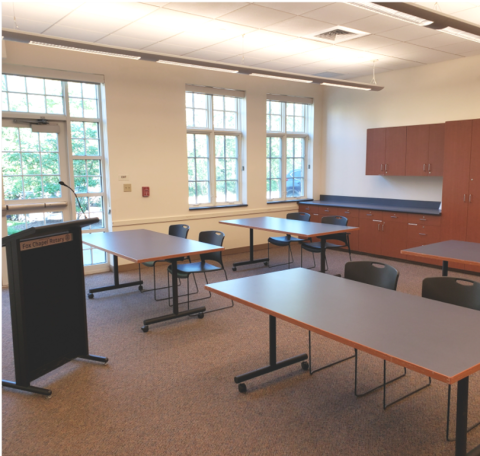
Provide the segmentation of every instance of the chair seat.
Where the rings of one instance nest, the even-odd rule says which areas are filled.
[[[288,246],[290,242],[303,242],[304,240],[305,239],[301,239],[287,235],[286,236],[276,237],[269,237],[268,242],[278,246]]]
[[[302,249],[304,249],[310,252],[316,253],[321,252],[322,248],[321,247],[321,242],[315,242],[313,243],[303,243],[302,245]],[[345,245],[342,245],[334,244],[326,242],[325,246],[327,249],[334,248],[345,247]]]
[[[203,262],[194,262],[196,263],[177,264],[177,272],[178,278],[187,278],[189,274],[196,273],[202,273],[221,270],[224,269],[220,266],[216,266],[209,263]],[[168,266],[168,272],[171,273],[172,271],[172,266]]]

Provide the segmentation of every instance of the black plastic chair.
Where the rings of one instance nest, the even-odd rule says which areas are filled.
[[[330,234],[326,240],[325,249],[331,249],[338,248],[347,246],[350,259],[351,262],[351,253],[349,241],[349,233]],[[308,269],[314,269],[316,266],[314,253],[321,253],[322,251],[321,242],[305,242],[301,244],[301,265],[303,268],[303,250],[311,252],[314,264],[314,266]],[[321,223],[331,224],[341,226],[347,226],[348,222],[348,218],[341,216],[325,216],[321,218]],[[331,243],[332,240],[340,241],[342,244]],[[327,269],[328,271],[328,264]]]
[[[187,278],[187,305],[189,309],[190,302],[194,302],[211,298],[211,291],[207,297],[200,298],[190,301],[189,282],[190,275],[192,274],[195,280],[195,273],[203,273],[207,284],[209,283],[206,273],[210,272],[223,270],[225,276],[225,280],[228,280],[222,257],[222,251],[214,252],[200,254],[200,262],[191,263],[177,264],[177,277],[180,279]],[[222,246],[225,236],[224,232],[214,231],[205,231],[199,233],[199,242],[210,244],[217,246]],[[208,313],[233,307],[234,303],[232,299],[232,305],[223,307],[204,312],[202,313]],[[168,287],[169,285],[169,278],[172,271],[172,267],[170,264],[167,269],[168,273]],[[208,260],[217,264],[206,263]]]
[[[396,291],[399,274],[397,270],[391,266],[382,263],[367,261],[360,261],[358,262],[350,262],[345,265],[345,271],[344,276],[348,279]],[[357,393],[357,384],[358,350],[355,348],[355,396],[362,397],[383,387],[383,408],[385,409],[394,404],[431,385],[431,379],[429,376],[429,382],[425,385],[415,390],[388,404],[386,402],[386,386],[406,376],[407,371],[405,367],[403,374],[389,381],[386,380],[386,362],[384,359],[384,380],[382,384],[363,393]]]
[[[156,263],[171,263],[171,259],[167,259],[165,260],[160,260],[149,262],[141,263],[148,267],[154,267],[154,274],[153,272],[154,279],[154,289],[144,290],[142,291],[145,292],[154,291],[154,300],[159,301],[170,299],[168,298],[161,298],[157,299],[156,290],[162,290],[168,287],[156,287]],[[190,227],[184,224],[179,224],[175,225],[170,225],[168,234],[177,237],[185,239],[187,238]],[[191,262],[190,257],[183,257],[181,258],[177,258],[177,261],[187,261]],[[139,280],[141,280],[141,266],[139,263]],[[194,294],[198,293],[198,287],[195,279],[195,283],[197,290]]]
[[[301,242],[301,243],[306,240],[294,237],[289,234],[284,235],[286,236],[274,237],[270,237],[268,240],[268,265],[270,268],[279,266],[288,265],[288,268],[290,268],[290,264],[294,262],[293,254],[291,250],[291,243]],[[287,263],[278,264],[270,267],[269,245],[272,244],[281,247],[288,247],[288,259]],[[295,213],[288,213],[286,217],[287,219],[303,221],[310,221],[310,213],[297,212]]]
[[[451,277],[434,277],[424,279],[422,285],[422,297],[439,301],[451,304],[476,310],[480,310],[480,283],[465,279],[459,279]],[[448,388],[447,421],[446,432],[447,441],[454,441],[456,438],[450,439],[449,436],[450,408],[451,398],[451,386],[449,383]],[[480,421],[466,430],[467,432],[480,425]]]

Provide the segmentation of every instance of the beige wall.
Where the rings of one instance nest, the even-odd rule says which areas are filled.
[[[333,89],[326,90],[323,108],[324,129],[322,136],[324,140],[322,146],[325,152],[325,194],[337,195],[375,197],[418,200],[441,201],[442,189],[442,177],[399,177],[365,176],[366,148],[366,132],[368,128],[437,123],[453,120],[480,118],[480,56],[476,56],[376,75],[377,83],[385,87],[382,91],[374,93]],[[369,82],[370,78],[366,78],[363,82]]]

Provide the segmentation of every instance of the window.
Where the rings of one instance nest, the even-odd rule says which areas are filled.
[[[98,217],[99,221],[93,225],[84,227],[84,232],[106,231],[105,203],[106,199],[100,99],[100,84],[56,80],[16,75],[2,75],[3,124],[2,128],[3,196],[4,204],[9,206],[3,223],[8,235],[30,227],[83,218],[83,214],[71,192],[58,184],[62,180],[76,191],[81,207],[88,217]],[[106,263],[106,253],[84,245],[84,266]],[[38,114],[48,123],[37,128]]]
[[[305,196],[306,166],[307,124],[308,104],[267,100],[267,117],[266,121],[267,137],[266,141],[267,179],[267,201],[278,201],[301,198]]]
[[[240,107],[242,103],[240,98],[224,95],[192,92],[186,91],[187,142],[189,205],[193,207],[198,206],[210,206],[239,204],[241,200],[241,181],[240,177],[241,161],[241,143],[242,135],[240,125]]]

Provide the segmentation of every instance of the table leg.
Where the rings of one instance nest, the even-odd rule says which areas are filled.
[[[206,309],[204,306],[180,312],[178,308],[178,285],[177,276],[178,272],[177,265],[177,259],[171,259],[172,279],[173,303],[173,313],[166,315],[145,320],[144,321],[144,326],[141,328],[143,332],[148,332],[149,328],[149,325],[156,323],[174,319],[179,318],[193,314],[198,314],[199,318],[203,318],[203,313]]]
[[[302,362],[302,367],[304,370],[308,370],[308,363],[304,363],[301,361],[308,360],[308,354],[303,354],[278,362],[276,359],[276,317],[269,315],[269,355],[270,361],[269,365],[244,374],[234,377],[235,383],[239,384],[239,392],[246,392],[246,386],[242,382],[255,378],[268,373],[273,372],[287,366],[300,362]]]
[[[327,238],[323,237],[321,239],[321,263],[320,272],[325,273],[326,269],[326,254],[325,249],[326,243],[326,239]]]
[[[448,261],[445,261],[444,259],[442,266],[442,276],[448,276]]]
[[[467,427],[468,405],[468,397],[469,377],[466,377],[458,382],[457,399],[456,433],[455,456],[465,456],[467,447]]]
[[[256,259],[255,261],[254,256],[254,239],[253,230],[254,229],[250,228],[250,260],[248,261],[238,262],[233,264],[232,271],[236,271],[237,266],[259,263],[263,262],[267,267],[268,263],[268,258]]]
[[[118,261],[118,257],[114,254],[114,285],[108,286],[89,289],[88,298],[91,299],[94,297],[94,293],[111,290],[124,288],[134,286],[138,286],[140,291],[142,289],[143,281],[139,281],[131,282],[120,284],[119,280]]]

